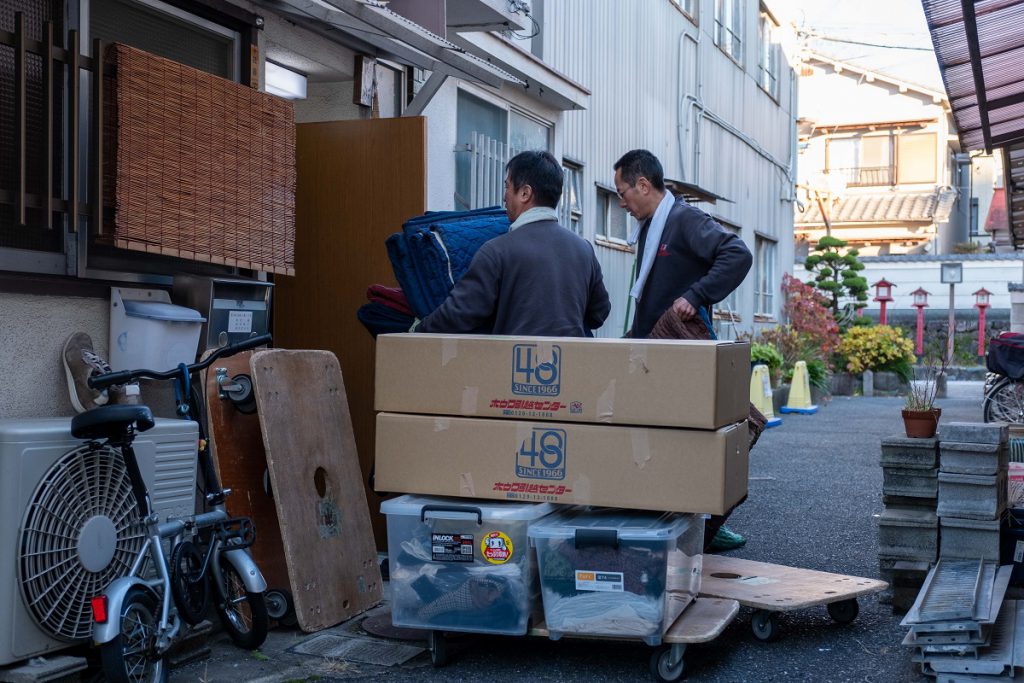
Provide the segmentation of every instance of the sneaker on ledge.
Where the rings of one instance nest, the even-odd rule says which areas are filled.
[[[715,535],[709,547],[709,551],[725,551],[737,549],[745,545],[746,540],[743,536],[732,531],[723,525],[719,529]]]
[[[72,335],[67,339],[63,348],[62,356],[71,402],[76,411],[80,413],[107,404],[109,400],[108,392],[93,390],[86,383],[91,376],[111,372],[111,367],[93,348],[91,337],[85,333],[79,332]]]

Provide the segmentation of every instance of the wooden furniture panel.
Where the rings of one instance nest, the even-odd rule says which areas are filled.
[[[275,277],[274,312],[274,343],[278,348],[326,349],[336,354],[346,381],[357,448],[378,549],[386,550],[386,523],[379,511],[380,498],[366,484],[374,459],[374,341],[356,317],[356,310],[366,302],[365,289],[374,282],[397,286],[385,247],[386,237],[400,230],[403,222],[426,211],[426,119],[419,117],[301,124],[297,126],[296,275]]]

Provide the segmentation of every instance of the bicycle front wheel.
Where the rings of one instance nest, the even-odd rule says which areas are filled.
[[[166,683],[168,676],[167,662],[154,649],[156,634],[159,623],[158,601],[152,593],[143,588],[133,587],[125,594],[118,617],[120,621],[120,633],[115,639],[100,646],[100,655],[104,676],[112,683]]]
[[[248,592],[237,569],[222,555],[220,565],[220,576],[213,577],[223,589],[218,597],[216,610],[221,622],[235,644],[240,648],[251,650],[259,648],[267,636],[269,622],[267,609],[263,593]]]
[[[997,382],[985,396],[983,404],[983,418],[985,422],[995,422],[1024,423],[1024,382],[1003,378]]]

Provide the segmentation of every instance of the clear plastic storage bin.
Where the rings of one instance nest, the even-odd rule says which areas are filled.
[[[660,645],[663,634],[699,592],[702,563],[704,521],[702,516],[625,510],[574,508],[550,516],[532,525],[529,531],[530,543],[535,547],[539,567],[546,626],[552,639],[559,639],[565,634],[638,638],[650,645]]]
[[[397,626],[421,629],[520,635],[527,633],[529,620],[539,592],[535,565],[528,541],[528,528],[531,523],[553,511],[555,506],[545,503],[519,503],[424,497],[407,495],[383,502],[380,510],[387,515],[389,565],[393,624]]]

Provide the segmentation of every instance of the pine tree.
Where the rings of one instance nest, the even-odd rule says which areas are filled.
[[[805,261],[805,269],[816,274],[812,284],[825,295],[830,303],[833,315],[837,320],[840,316],[840,304],[845,299],[853,299],[852,308],[857,309],[866,307],[868,298],[868,281],[858,273],[866,268],[858,257],[859,253],[857,249],[846,249],[848,242],[834,237],[826,236],[821,238]]]

